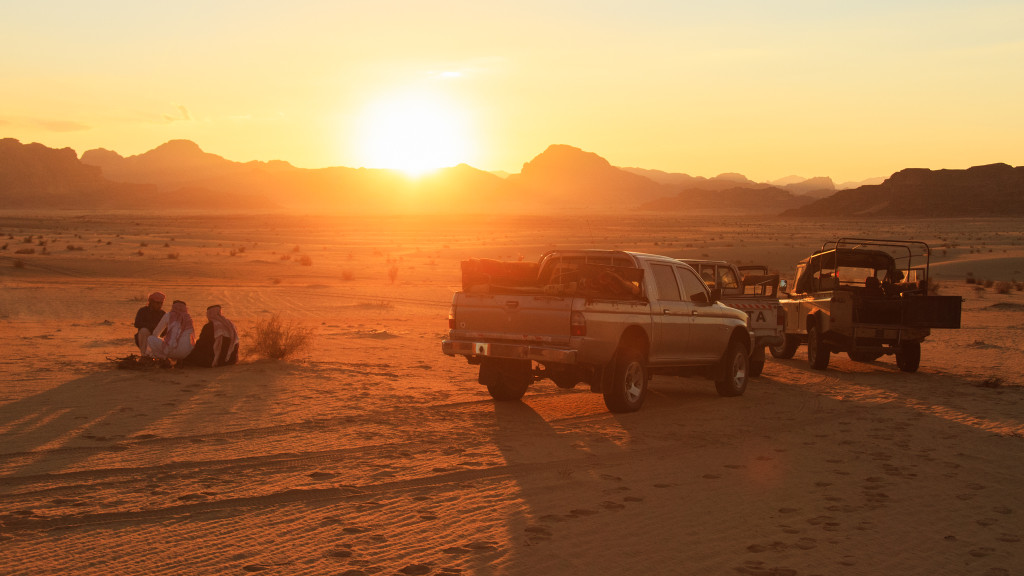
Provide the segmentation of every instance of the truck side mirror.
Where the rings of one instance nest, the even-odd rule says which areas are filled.
[[[787,280],[782,279],[784,280],[780,280],[779,287],[779,291],[782,292],[788,292],[788,284]]]
[[[722,288],[710,288],[710,302],[713,303],[721,300],[722,292]]]

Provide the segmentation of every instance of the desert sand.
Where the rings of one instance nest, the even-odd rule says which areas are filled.
[[[0,220],[0,445],[0,574],[286,574],[673,575],[1024,574],[1024,387],[1024,291],[1024,221],[1007,219],[822,223],[635,215],[611,217],[318,217],[7,213]],[[459,260],[472,257],[532,260],[553,247],[596,247],[766,263],[790,279],[796,262],[835,235],[923,239],[931,244],[939,293],[964,296],[962,330],[936,330],[923,346],[920,372],[901,374],[891,356],[861,364],[837,354],[826,372],[809,369],[803,347],[791,361],[771,360],[741,398],[719,398],[709,380],[657,377],[642,411],[615,416],[584,386],[567,392],[544,380],[533,385],[521,403],[494,403],[464,360],[440,354],[451,295],[460,285]],[[219,303],[242,332],[241,364],[220,369],[118,370],[108,359],[133,353],[131,320],[150,290],[187,301],[199,327],[206,305]],[[312,346],[288,361],[257,359],[244,352],[256,320],[273,313],[314,330]]]

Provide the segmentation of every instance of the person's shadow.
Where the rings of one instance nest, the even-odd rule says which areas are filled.
[[[78,464],[89,459],[126,450],[126,443],[149,439],[153,435],[139,434],[153,424],[181,409],[203,386],[202,378],[193,371],[166,370],[156,368],[148,370],[105,370],[75,379],[45,391],[0,406],[0,477],[7,485],[17,479],[44,474],[56,474],[75,469]]]

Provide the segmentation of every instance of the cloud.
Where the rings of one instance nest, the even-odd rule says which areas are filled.
[[[91,130],[90,126],[79,122],[60,120],[41,120],[37,119],[33,122],[47,131],[64,133],[71,132],[77,132]]]
[[[183,105],[175,105],[176,110],[178,111],[178,115],[163,114],[163,119],[169,123],[183,121],[191,121],[192,119],[189,111],[187,107]]]

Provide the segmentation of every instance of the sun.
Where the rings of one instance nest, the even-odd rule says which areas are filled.
[[[371,104],[360,118],[360,154],[365,160],[365,167],[396,169],[413,176],[470,161],[470,146],[467,131],[468,121],[464,111],[437,95],[408,93],[378,100]]]

